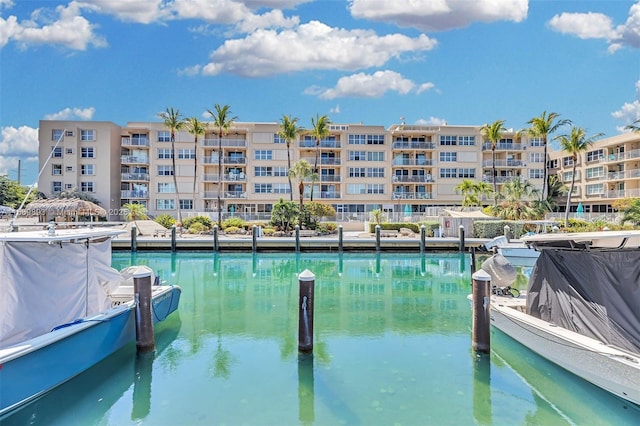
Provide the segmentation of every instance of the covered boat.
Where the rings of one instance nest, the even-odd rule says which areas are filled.
[[[111,267],[111,238],[124,231],[107,228],[56,230],[52,227],[47,231],[0,233],[0,345],[0,417],[77,375],[136,339],[135,304],[133,276],[140,271],[132,267],[120,272]],[[181,291],[180,287],[169,285],[153,285],[151,306],[153,322],[161,321],[178,308]]]
[[[604,232],[561,234],[541,234],[523,238],[526,243],[541,253],[533,268],[525,296],[517,297],[492,296],[491,319],[494,326],[535,352],[588,381],[632,403],[640,404],[640,231],[608,231]]]

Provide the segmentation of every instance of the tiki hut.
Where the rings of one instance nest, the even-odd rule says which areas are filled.
[[[45,222],[52,220],[67,222],[78,221],[79,216],[90,216],[92,220],[100,216],[104,217],[108,214],[105,209],[89,201],[76,198],[56,198],[54,199],[46,199],[33,201],[25,207],[26,214],[32,216],[37,216],[41,222]]]

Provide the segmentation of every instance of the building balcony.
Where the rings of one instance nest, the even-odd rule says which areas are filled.
[[[391,178],[393,182],[410,183],[425,183],[434,182],[433,176],[429,174],[425,175],[412,176],[404,175],[395,175]]]
[[[320,193],[320,198],[323,199],[342,199],[341,194],[340,192],[330,191],[324,191]]]
[[[495,167],[499,168],[512,167],[523,167],[524,165],[523,161],[521,160],[496,160],[495,163]],[[493,167],[493,163],[492,160],[483,160],[482,165],[483,168],[489,168]]]
[[[227,157],[222,157],[222,164],[246,164],[246,157]],[[208,156],[210,157],[205,157],[200,160],[204,164],[210,164],[217,165],[219,161],[219,156]]]
[[[334,140],[321,140],[319,146],[322,150],[322,148],[341,148],[341,144],[340,141]],[[313,141],[307,140],[303,140],[298,143],[299,148],[316,148],[316,142],[314,139]]]
[[[203,146],[210,147],[218,147],[220,143],[222,147],[247,147],[246,139],[237,139],[223,138],[219,141],[218,137],[213,139],[203,139]]]
[[[151,176],[147,173],[122,173],[121,176],[121,180],[124,181],[149,181]]]
[[[430,199],[432,198],[432,194],[428,192],[393,192],[392,197],[394,200],[407,199]]]
[[[392,150],[405,150],[410,149],[427,150],[431,150],[435,149],[435,144],[432,142],[413,142],[397,141],[392,143]]]
[[[432,166],[435,164],[435,160],[431,159],[413,159],[397,158],[392,161],[392,166]]]
[[[519,176],[496,176],[496,183],[501,184],[510,181],[514,179],[519,178]],[[483,175],[482,178],[482,182],[493,184],[493,177],[491,176]]]
[[[126,156],[121,156],[121,163],[124,164],[143,164],[148,165],[149,163],[149,157],[139,156],[128,156],[124,155]]]
[[[321,175],[320,177],[320,181],[323,182],[341,182],[341,176],[339,175]]]
[[[144,147],[149,147],[149,140],[145,138],[134,138],[125,137],[121,138],[121,146]]]
[[[526,145],[518,143],[497,143],[495,150],[498,151],[519,151],[526,150]],[[492,151],[492,143],[483,143],[482,148],[483,151]]]
[[[148,191],[142,190],[124,190],[122,191],[121,192],[121,198],[124,199],[145,199],[149,198],[149,194]]]

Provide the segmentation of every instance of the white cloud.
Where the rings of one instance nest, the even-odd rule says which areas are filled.
[[[565,34],[571,34],[583,39],[604,39],[609,45],[608,50],[611,54],[626,45],[635,48],[640,48],[640,1],[630,7],[628,20],[623,24],[615,26],[612,20],[609,16],[599,13],[564,13],[554,16],[549,22],[549,26],[556,31]]]
[[[519,22],[527,17],[528,9],[528,0],[416,0],[409,1],[385,0],[351,0],[349,6],[351,13],[354,17],[378,21],[391,22],[402,27],[412,27],[425,31],[442,31],[465,27],[475,22],[482,22],[486,23],[503,20]]]
[[[250,9],[240,2],[227,0],[175,0],[171,6],[174,13],[181,19],[195,19],[224,24],[232,24],[240,21],[251,14]]]
[[[44,119],[49,120],[91,120],[95,112],[95,108],[91,107],[82,109],[80,108],[70,108],[68,107],[60,111],[52,114],[45,115]]]
[[[432,116],[431,116],[427,119],[420,119],[415,122],[416,125],[439,126],[442,125],[447,125],[447,121],[445,119]]]
[[[252,9],[265,8],[278,9],[282,9],[293,8],[300,4],[310,2],[315,0],[242,0],[242,2],[248,7]]]
[[[340,78],[334,88],[324,90],[320,90],[316,87],[306,89],[305,94],[318,94],[321,99],[332,99],[340,97],[360,97],[375,98],[382,97],[387,91],[394,91],[404,95],[413,91],[419,93],[434,86],[432,83],[425,83],[418,86],[412,81],[403,77],[402,75],[394,71],[387,70],[383,71],[378,71],[372,74],[360,73]]]
[[[165,0],[146,0],[142,1],[138,0],[80,0],[84,4],[92,6],[92,9],[100,13],[105,14],[112,15],[121,20],[146,24],[165,18],[170,17],[170,12],[165,6]]]
[[[240,33],[249,33],[261,28],[292,28],[299,25],[299,17],[295,16],[290,18],[285,18],[281,10],[273,10],[261,15],[253,15],[255,14],[248,15],[236,25],[236,31]]]
[[[632,123],[636,120],[640,119],[640,80],[638,80],[635,85],[636,93],[636,98],[634,101],[625,103],[622,106],[619,110],[615,111],[611,114],[613,118],[623,121],[623,125],[616,128],[621,132],[627,131],[623,127]]]
[[[437,42],[423,34],[415,38],[399,34],[392,34],[380,36],[369,30],[350,30],[330,27],[318,21],[312,21],[294,28],[280,31],[260,29],[241,39],[228,40],[211,54],[211,62],[203,66],[202,73],[206,75],[215,75],[225,72],[250,77],[257,77],[297,71],[320,69],[339,70],[353,70],[382,65],[392,58],[397,57],[404,53],[434,49]]]
[[[22,126],[18,128],[11,126],[0,128],[1,139],[0,148],[0,158],[4,158],[6,162],[7,158],[17,159],[22,156],[33,156],[38,154],[38,129],[26,126]]]
[[[56,15],[55,20],[49,18],[47,9],[38,9],[33,12],[30,20],[19,22],[15,16],[9,16],[6,20],[0,17],[0,48],[10,41],[14,41],[24,48],[34,45],[59,45],[74,50],[86,50],[88,46],[102,47],[106,46],[106,41],[94,33],[95,26],[86,19],[80,15],[83,5],[73,0],[67,7],[61,5],[55,8]]]
[[[331,108],[330,108],[329,112],[332,114],[339,114],[341,112],[339,104],[338,103],[335,107]]]

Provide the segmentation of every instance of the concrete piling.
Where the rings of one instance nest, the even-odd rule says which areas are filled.
[[[151,272],[147,270],[139,272],[133,274],[134,282],[134,292],[136,303],[136,345],[138,353],[149,352],[155,350],[155,340],[152,316],[152,289]]]
[[[479,270],[472,275],[472,315],[473,319],[472,330],[472,346],[474,350],[483,353],[490,353],[490,300],[491,276],[483,270]]]
[[[313,352],[313,330],[314,308],[314,296],[315,276],[310,270],[304,270],[299,276],[299,313],[298,336],[298,348],[300,352]]]

